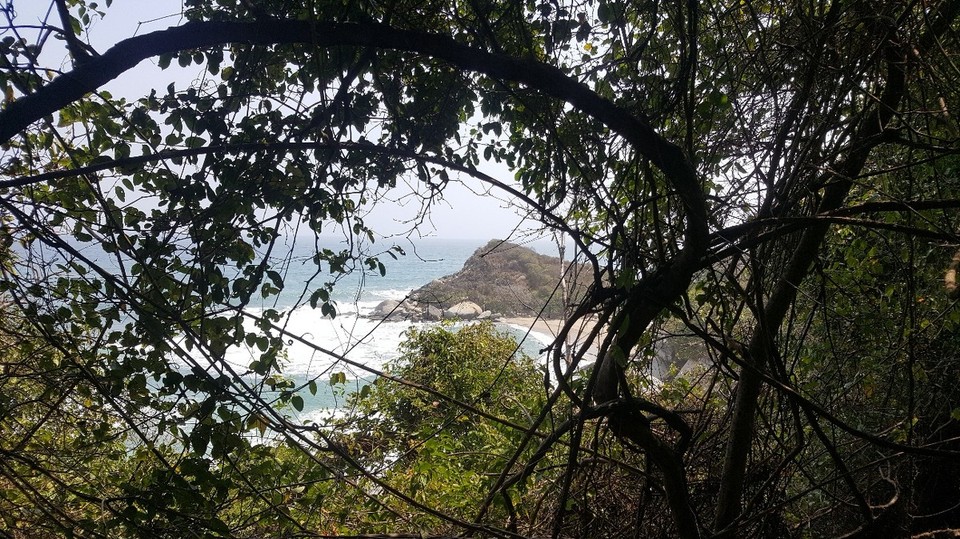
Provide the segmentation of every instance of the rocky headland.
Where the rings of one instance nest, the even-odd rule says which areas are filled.
[[[477,319],[536,316],[549,319],[561,318],[563,314],[563,294],[556,288],[562,272],[568,262],[562,262],[559,258],[539,254],[528,248],[500,240],[492,240],[472,254],[457,273],[435,280],[412,292],[409,298],[402,302],[387,300],[378,305],[371,314],[372,317],[416,321],[432,321],[444,319]],[[583,287],[568,275],[567,281],[575,292]]]

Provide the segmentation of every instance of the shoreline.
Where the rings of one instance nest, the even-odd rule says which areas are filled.
[[[498,322],[510,325],[521,327],[553,337],[556,337],[564,323],[564,320],[558,319],[547,319],[532,317],[504,317],[497,319]],[[593,330],[596,324],[596,320],[589,318],[579,322],[579,325],[571,331],[570,336],[574,337],[581,336],[586,336],[589,332]]]
[[[535,317],[504,317],[497,320],[498,323],[507,325],[523,331],[529,331],[532,337],[544,343],[544,346],[552,345],[565,321],[558,319],[539,319]],[[574,345],[583,341],[595,327],[597,321],[591,317],[579,322],[568,335],[567,344]],[[599,350],[599,346],[603,337],[602,331],[585,356],[595,360]]]

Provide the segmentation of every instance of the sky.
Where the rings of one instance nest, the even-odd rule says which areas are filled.
[[[444,191],[443,198],[432,205],[427,220],[418,225],[414,236],[459,239],[504,239],[527,235],[538,227],[534,221],[524,220],[519,209],[511,207],[505,196],[490,192],[479,182],[463,177],[460,183],[452,181]],[[88,39],[95,50],[104,52],[120,40],[182,24],[181,2],[177,0],[113,0],[111,7],[103,9],[106,0],[101,0],[100,5],[106,16],[92,25]],[[170,82],[175,81],[178,88],[185,88],[196,74],[197,67],[182,69],[174,62],[165,70],[161,70],[154,60],[146,60],[103,88],[112,94],[132,100],[147,95],[152,88],[162,93]],[[374,207],[365,218],[365,223],[382,236],[403,234],[410,230],[420,205],[411,198],[408,186],[399,186]],[[52,3],[46,0],[14,0],[19,24],[32,24],[41,20]],[[502,165],[482,162],[480,170],[505,183],[513,184],[514,173]],[[60,43],[52,40],[46,45],[48,51],[66,54]],[[58,20],[54,9],[51,15],[51,23]],[[63,69],[70,67],[64,56]]]

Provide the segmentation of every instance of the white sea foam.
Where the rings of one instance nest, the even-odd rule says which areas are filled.
[[[352,304],[338,305],[338,315],[332,319],[322,315],[319,309],[303,306],[284,313],[279,325],[283,330],[281,335],[285,343],[286,357],[281,369],[285,374],[308,377],[326,377],[331,373],[342,372],[350,379],[368,377],[372,373],[345,360],[381,371],[384,363],[397,357],[405,332],[415,325],[423,325],[400,321],[382,321],[365,317],[379,302],[360,301]],[[225,360],[242,371],[261,356],[258,348],[241,345],[228,349]],[[252,319],[245,321],[245,330],[252,332],[259,331]],[[250,313],[257,316],[261,313],[250,309]]]
[[[367,290],[367,293],[371,296],[384,300],[389,299],[400,301],[409,295],[414,289],[402,289],[390,288],[392,289]],[[380,302],[373,302],[375,305]]]
[[[357,364],[381,371],[385,363],[398,357],[407,331],[413,327],[425,327],[431,323],[415,323],[403,321],[383,321],[358,315],[354,312],[342,313],[332,319],[322,316],[319,310],[304,306],[286,314],[283,322],[286,359],[281,369],[285,374],[295,376],[328,378],[330,373],[343,372],[349,380],[372,376],[370,371],[352,364]],[[242,371],[258,358],[260,353],[255,347],[237,346],[227,351],[226,360]],[[553,342],[553,336],[532,330],[527,337],[527,342],[533,344],[536,349],[541,349]],[[506,325],[522,335],[528,328],[516,325]],[[360,303],[360,313],[369,312],[371,308]],[[247,325],[248,331],[257,331],[251,320]]]
[[[375,378],[367,369],[347,364],[340,356],[370,369],[381,370],[386,362],[397,358],[406,332],[412,327],[424,327],[430,324],[399,321],[382,322],[368,317],[375,307],[385,299],[402,300],[414,289],[432,280],[458,271],[466,259],[483,243],[479,241],[444,241],[424,242],[418,246],[417,255],[388,261],[386,278],[377,274],[368,275],[360,284],[345,281],[339,282],[331,294],[336,303],[338,315],[333,319],[322,316],[321,311],[307,306],[291,307],[306,297],[296,285],[314,278],[316,267],[310,264],[291,266],[290,273],[285,275],[288,287],[280,296],[266,300],[257,308],[249,307],[245,310],[256,317],[263,314],[265,308],[273,308],[284,314],[280,324],[286,333],[282,337],[286,346],[281,372],[301,388],[299,393],[304,399],[304,408],[300,413],[288,407],[285,411],[302,420],[312,420],[322,424],[330,414],[337,414],[348,401],[347,396]],[[253,362],[259,360],[262,352],[255,346],[249,347],[244,344],[228,348],[225,359],[239,373],[248,373]],[[527,336],[523,349],[532,355],[552,342],[552,336],[535,331]],[[527,328],[501,325],[517,338],[522,338]],[[253,319],[244,320],[245,330],[251,334],[261,334]],[[343,373],[348,383],[328,384],[332,373]],[[206,365],[207,361],[194,349],[195,358],[199,365]],[[312,381],[316,383],[317,394],[313,395],[305,386]],[[309,259],[312,253],[307,249],[300,258]],[[251,374],[250,379],[260,378]]]
[[[280,369],[283,374],[301,379],[328,380],[332,373],[343,373],[348,380],[367,379],[374,375],[371,371],[382,371],[386,363],[399,357],[401,345],[410,329],[428,327],[431,322],[383,321],[367,316],[380,301],[363,301],[338,305],[338,315],[332,319],[322,315],[320,309],[303,306],[287,311],[281,311],[282,319],[277,325],[283,330],[279,334],[285,343],[284,354]],[[528,331],[527,327],[515,324],[502,324],[501,329],[508,329],[519,340],[526,335],[524,348],[528,354],[535,355],[554,341],[553,336],[544,332]],[[240,344],[226,350],[225,359],[238,373],[248,372],[252,363],[260,358],[261,352],[257,347]],[[243,321],[247,334],[260,334],[260,330],[252,317]],[[255,317],[262,315],[263,309],[249,308],[245,311]],[[205,363],[198,354],[196,358],[201,364]]]

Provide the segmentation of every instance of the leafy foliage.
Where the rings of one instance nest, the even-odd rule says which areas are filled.
[[[521,354],[516,343],[511,337],[498,333],[489,321],[459,327],[436,326],[423,329],[411,328],[401,348],[401,356],[388,367],[388,373],[408,385],[398,384],[387,379],[377,379],[368,395],[361,392],[356,404],[361,414],[377,414],[376,423],[390,432],[383,436],[391,442],[390,450],[405,446],[411,439],[419,439],[433,431],[449,431],[455,437],[467,437],[476,427],[470,413],[466,415],[461,405],[467,404],[486,414],[522,424],[542,405],[542,398],[538,400],[537,395],[543,392],[542,379],[531,358]],[[430,388],[432,394],[425,393],[420,388]]]
[[[385,479],[428,506],[443,505],[453,515],[466,520],[498,480],[499,473],[524,438],[533,416],[543,405],[545,398],[542,376],[531,358],[519,353],[517,343],[510,337],[496,331],[490,321],[458,327],[439,326],[410,330],[401,349],[402,355],[388,367],[389,378],[378,379],[369,390],[354,394],[354,409],[343,421],[349,428],[345,443],[357,446],[371,463],[387,461],[391,463]],[[437,525],[424,525],[429,530]],[[424,523],[437,520],[429,517]]]
[[[223,536],[472,533],[477,536],[907,536],[960,529],[957,495],[957,307],[939,280],[957,249],[958,2],[828,2],[493,1],[186,1],[174,27],[124,40],[107,50],[94,50],[99,24],[111,18],[110,2],[51,0],[45,16],[27,22],[8,1],[0,41],[0,221],[3,372],[0,381],[0,510],[7,535]],[[587,293],[570,305],[543,372],[512,358],[511,344],[485,326],[414,331],[399,363],[352,401],[358,411],[329,423],[297,421],[318,381],[294,382],[281,372],[289,344],[297,338],[340,365],[352,362],[289,330],[276,298],[293,290],[297,305],[337,317],[332,291],[351,272],[389,272],[387,257],[403,251],[366,226],[366,212],[400,186],[421,204],[421,224],[449,185],[466,177],[484,182],[575,245],[575,262],[592,279]],[[123,99],[102,90],[104,84],[147,59],[171,74],[191,71],[191,80]],[[289,277],[293,245],[312,247],[306,261],[317,270],[305,283]],[[672,343],[682,343],[696,368],[657,371]],[[323,248],[318,237],[331,232],[345,237],[343,249]],[[477,169],[497,162],[514,176],[499,179]],[[245,366],[227,361],[228,350],[249,351]]]

